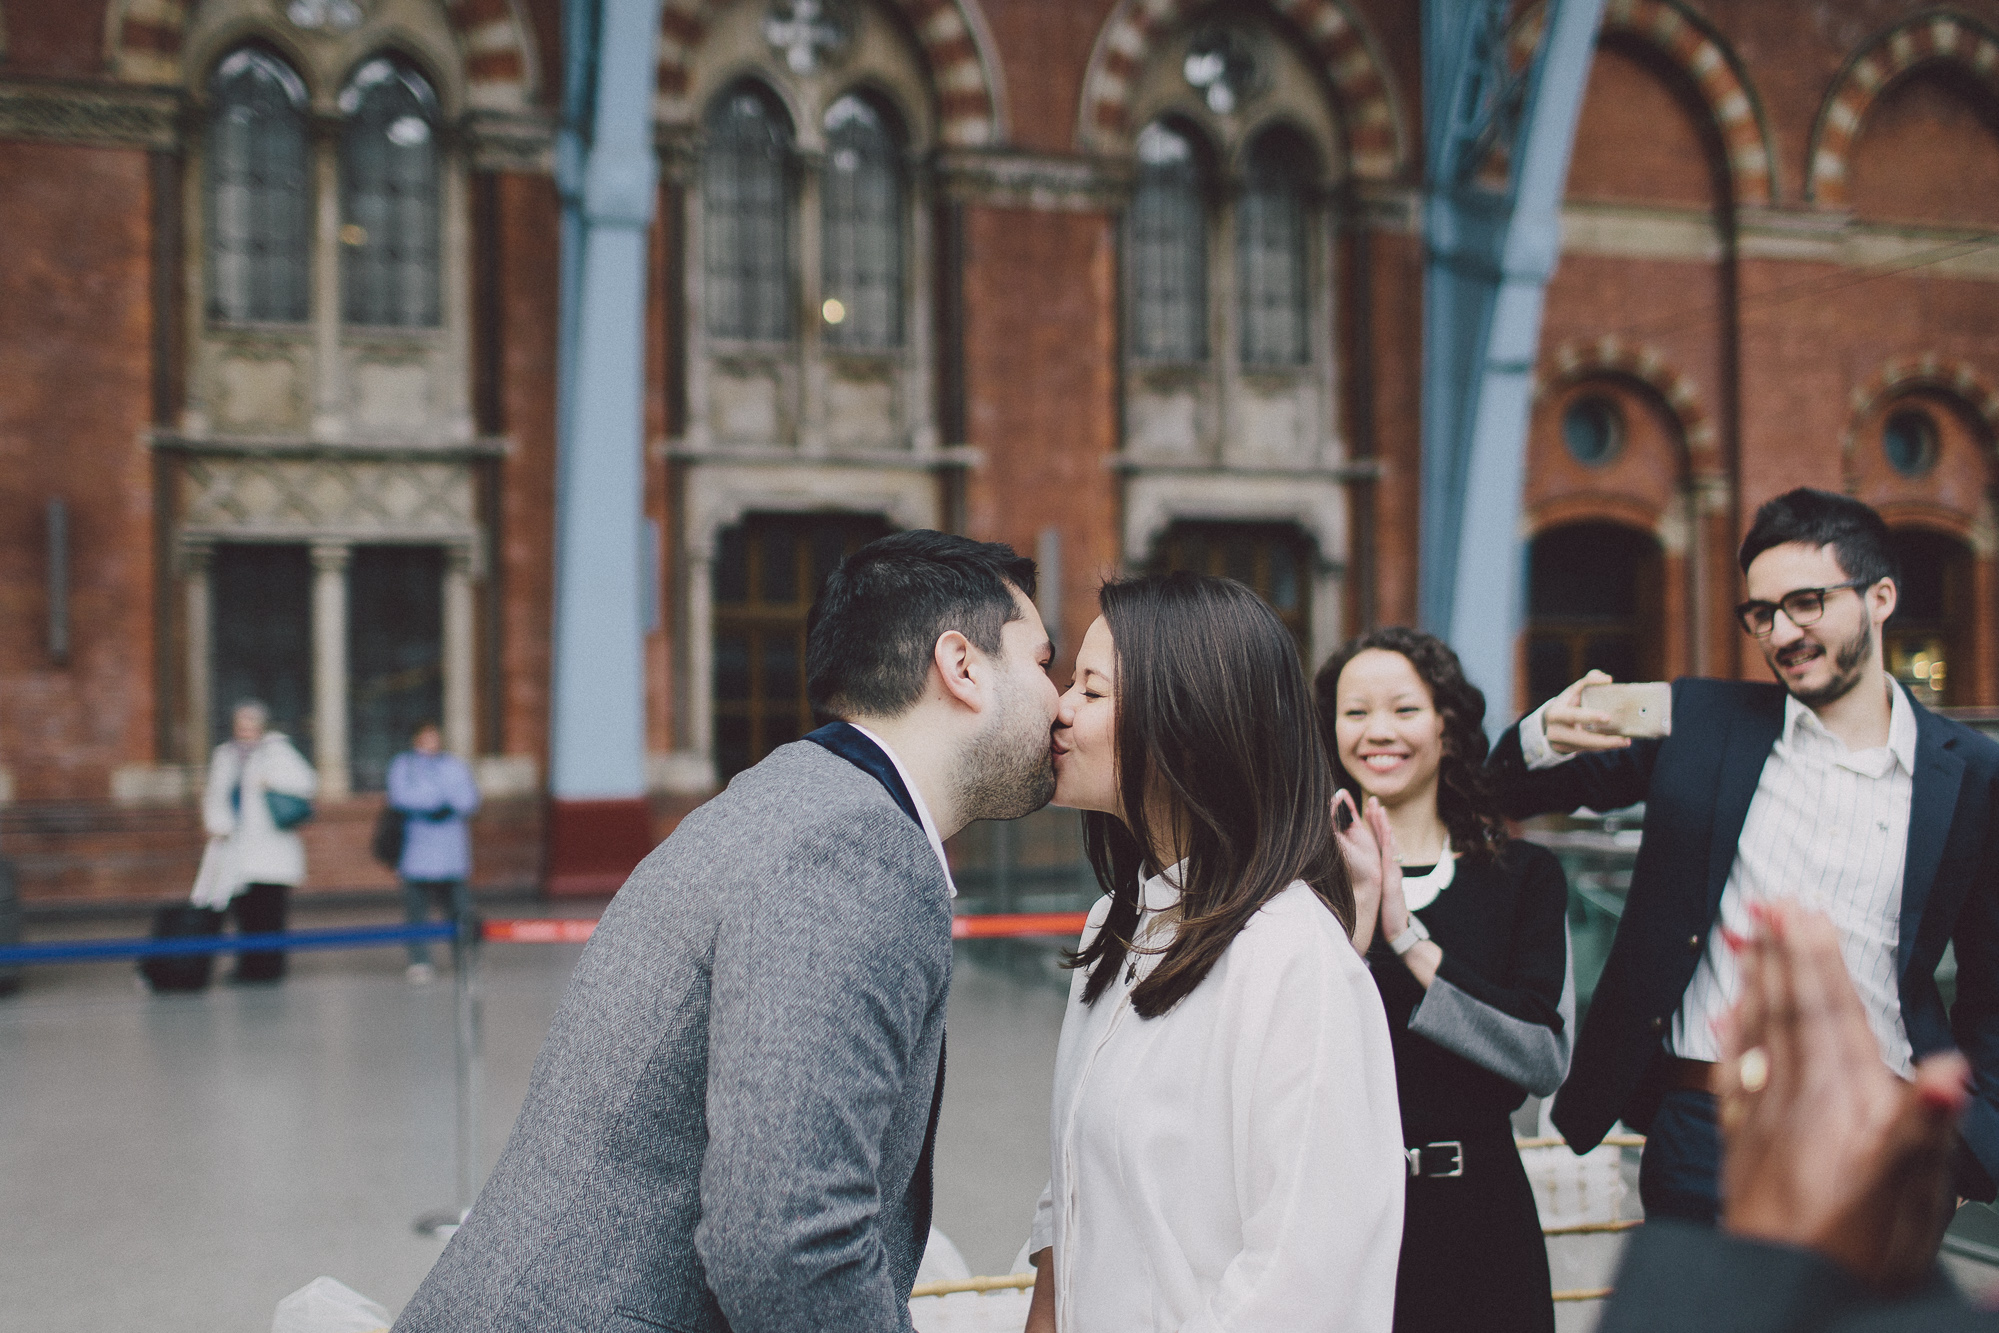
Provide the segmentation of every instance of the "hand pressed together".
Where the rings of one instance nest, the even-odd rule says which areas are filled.
[[[1752,939],[1730,938],[1742,963],[1743,995],[1724,1027],[1720,1120],[1726,1149],[1722,1177],[1725,1228],[1745,1237],[1818,1251],[1885,1292],[1907,1291],[1928,1277],[1952,1213],[1949,1167],[1957,1123],[1969,1101],[1969,1066],[1958,1052],[1937,1053],[1917,1064],[1913,1081],[1900,1080],[1886,1065],[1844,965],[1836,928],[1818,912],[1782,903],[1751,908],[1760,928]]]

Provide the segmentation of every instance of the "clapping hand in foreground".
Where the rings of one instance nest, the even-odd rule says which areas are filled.
[[[1886,1293],[1911,1290],[1931,1273],[1952,1209],[1949,1168],[1957,1124],[1969,1101],[1969,1066],[1955,1051],[1932,1055],[1918,1064],[1909,1083],[1889,1071],[1844,966],[1836,930],[1823,915],[1788,903],[1752,908],[1758,928],[1750,939],[1731,937],[1744,973],[1741,999],[1724,1027],[1720,1118],[1725,1147],[1722,1184],[1725,1229],[1747,1238],[1814,1250]]]

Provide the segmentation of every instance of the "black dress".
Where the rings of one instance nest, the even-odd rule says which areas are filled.
[[[1408,1185],[1394,1327],[1397,1333],[1551,1333],[1554,1323],[1549,1270],[1536,1205],[1513,1139],[1509,1117],[1531,1088],[1550,1093],[1565,1072],[1572,1024],[1564,1015],[1568,974],[1565,877],[1553,854],[1531,843],[1513,841],[1495,858],[1458,861],[1453,882],[1417,913],[1444,955],[1437,977],[1427,992],[1378,934],[1367,957],[1386,1009],[1395,1054],[1405,1145],[1462,1144],[1461,1154],[1446,1148],[1425,1153],[1425,1166],[1434,1170],[1462,1161],[1462,1175],[1412,1177]]]

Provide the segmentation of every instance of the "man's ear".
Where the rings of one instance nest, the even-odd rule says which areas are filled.
[[[977,712],[984,704],[981,687],[974,674],[974,648],[963,633],[953,630],[942,633],[933,648],[933,667],[947,696]]]
[[[1884,624],[1892,615],[1898,603],[1898,586],[1893,579],[1883,579],[1867,590],[1868,604],[1871,619],[1878,626]]]

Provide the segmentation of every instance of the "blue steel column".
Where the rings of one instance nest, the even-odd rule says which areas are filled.
[[[643,363],[647,241],[656,193],[653,112],[659,0],[567,0],[564,33],[572,45],[567,67],[572,83],[559,158],[565,201],[558,398],[558,444],[551,775],[551,888],[580,870],[591,883],[570,883],[570,889],[611,888],[645,846],[645,729],[642,625]],[[595,851],[586,865],[563,865],[567,825],[569,847]],[[578,42],[589,42],[589,58],[579,58]],[[573,817],[582,806],[590,807],[587,822]]]
[[[1421,621],[1455,646],[1470,677],[1488,696],[1488,726],[1503,727],[1512,712],[1514,650],[1523,619],[1525,575],[1521,512],[1529,402],[1545,289],[1560,253],[1560,202],[1604,0],[1549,0],[1544,34],[1521,87],[1509,87],[1504,53],[1507,4],[1489,0],[1425,0],[1424,26],[1429,184],[1425,222],[1428,247],[1425,295]],[[1496,148],[1510,151],[1510,175],[1504,191],[1479,184],[1479,168]]]

